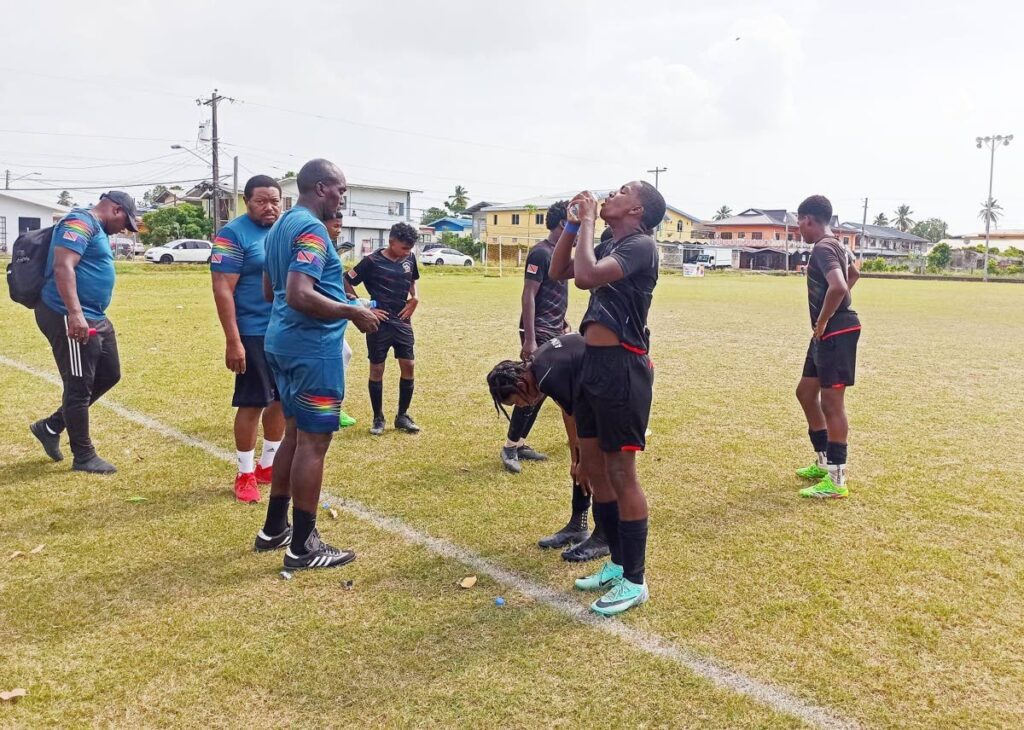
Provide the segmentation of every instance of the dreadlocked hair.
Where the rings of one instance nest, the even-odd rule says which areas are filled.
[[[528,367],[528,362],[505,360],[498,363],[487,376],[487,382],[496,410],[503,414],[510,421],[510,417],[503,404],[503,401],[519,392],[519,384]]]

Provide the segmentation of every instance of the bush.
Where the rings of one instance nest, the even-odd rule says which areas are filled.
[[[461,237],[452,232],[442,232],[440,242],[443,246],[457,250],[476,259],[480,259],[484,245],[482,242],[473,240],[472,236],[465,236]]]
[[[889,270],[889,268],[884,259],[880,258],[872,258],[864,261],[860,271],[869,272],[885,272]]]
[[[204,240],[209,238],[213,230],[213,220],[207,217],[200,207],[190,204],[184,204],[174,207],[167,207],[145,214],[142,220],[145,231],[140,233],[141,242],[147,246],[161,245],[175,239],[184,238]]]

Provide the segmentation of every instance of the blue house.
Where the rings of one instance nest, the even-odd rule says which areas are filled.
[[[436,234],[447,232],[452,232],[459,236],[472,235],[472,230],[473,222],[471,218],[464,218],[446,217],[437,220],[429,224],[429,227],[433,228]]]

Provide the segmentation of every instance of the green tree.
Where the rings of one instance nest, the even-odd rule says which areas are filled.
[[[886,227],[889,226],[889,221],[885,213],[881,211],[876,217],[873,223],[873,225]]]
[[[421,217],[421,224],[428,225],[448,215],[448,211],[443,208],[441,208],[434,206],[436,207],[431,207],[424,211]]]
[[[936,218],[930,218],[930,219],[916,223],[911,230],[912,234],[925,238],[934,243],[938,243],[939,241],[948,237],[948,225],[940,219]]]
[[[152,190],[148,191],[143,194],[143,202],[147,205],[153,205],[159,197],[169,190],[164,185],[156,185]]]
[[[1010,246],[1003,252],[1006,257],[1020,259],[1024,259],[1024,251],[1019,248],[1015,246]]]
[[[445,207],[454,215],[459,215],[468,207],[469,201],[469,192],[464,186],[456,185],[454,192],[445,203]]]
[[[524,206],[527,216],[527,240],[531,239],[532,231],[532,226],[537,209],[538,211],[538,206],[532,204],[528,204]]]
[[[175,207],[166,207],[143,215],[143,224],[146,230],[140,234],[141,242],[147,246],[160,245],[179,238],[208,239],[213,229],[213,222],[197,205],[183,204]]]
[[[283,178],[293,178],[297,177],[297,173],[295,171],[289,170],[284,173]]]
[[[66,189],[59,194],[57,204],[62,206],[69,207],[73,206],[74,202],[70,193]]]
[[[948,244],[944,242],[934,246],[928,255],[928,267],[935,270],[943,270],[949,267],[951,260],[951,250]]]
[[[713,217],[713,220],[723,220],[730,217],[732,214],[731,208],[727,205],[723,205],[716,211]]]
[[[990,198],[985,202],[983,202],[983,206],[979,213],[979,218],[984,222],[990,224],[992,228],[997,227],[998,218],[1003,215],[1003,208],[994,198]]]
[[[453,232],[443,232],[441,235],[440,243],[447,248],[452,248],[472,257],[479,259],[483,249],[484,244],[480,241],[476,241],[470,236],[460,236]]]
[[[903,232],[907,232],[914,223],[910,216],[914,213],[913,212],[908,205],[904,204],[898,207],[894,214],[893,225],[894,227]]]

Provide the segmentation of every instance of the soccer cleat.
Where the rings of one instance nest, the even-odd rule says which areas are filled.
[[[252,503],[259,502],[260,498],[260,493],[257,484],[255,473],[238,473],[234,485],[234,493],[237,500],[244,503]]]
[[[638,585],[622,577],[611,589],[600,598],[591,604],[591,610],[604,616],[613,616],[624,612],[631,608],[647,601],[649,597],[649,593],[646,583]]]
[[[548,460],[548,456],[535,450],[531,447],[525,444],[518,447],[517,452],[519,460],[540,461],[544,461]]]
[[[569,562],[585,562],[610,556],[610,549],[607,542],[602,534],[596,529],[586,541],[565,550],[561,553],[562,559]]]
[[[257,484],[270,484],[272,481],[272,477],[273,467],[263,467],[258,464],[255,467],[254,474]]]
[[[64,457],[60,449],[60,434],[51,434],[46,428],[45,419],[36,422],[30,425],[30,431],[42,445],[47,456],[56,462],[62,461]]]
[[[316,568],[330,568],[342,566],[355,560],[356,554],[350,550],[341,550],[321,541],[318,531],[314,529],[307,539],[304,545],[305,553],[299,554],[294,553],[294,546],[290,546],[286,551],[283,562],[285,570],[296,570]]]
[[[403,413],[396,416],[394,423],[395,429],[411,434],[418,433],[422,430],[414,421],[408,413]]]
[[[371,435],[378,436],[383,434],[386,424],[385,420],[383,416],[374,416],[373,424],[369,432]]]
[[[74,459],[72,465],[72,470],[89,473],[107,475],[116,473],[117,469],[111,464],[95,454],[87,460],[82,461]]]
[[[551,549],[562,548],[584,542],[589,537],[589,533],[587,529],[579,530],[573,525],[569,524],[553,534],[543,538],[538,541],[538,547],[545,549]]]
[[[339,415],[339,422],[341,428],[348,428],[357,424],[357,420],[349,415],[345,411],[341,411]]]
[[[835,484],[831,476],[827,474],[824,479],[812,486],[799,490],[799,496],[806,498],[833,499],[846,498],[848,495],[848,489],[845,484]]]
[[[277,550],[286,547],[290,544],[293,530],[289,524],[284,531],[277,535],[267,535],[263,529],[259,531],[256,537],[253,548],[255,552],[267,552]]]
[[[517,447],[503,447],[501,453],[501,460],[506,470],[513,474],[517,474],[521,473],[521,465],[519,461]]]
[[[622,579],[623,573],[622,567],[608,560],[604,563],[599,571],[589,576],[574,580],[576,589],[583,591],[595,591],[606,590]]]
[[[811,480],[819,480],[829,475],[827,469],[814,462],[812,465],[796,470],[796,475],[801,478]]]

